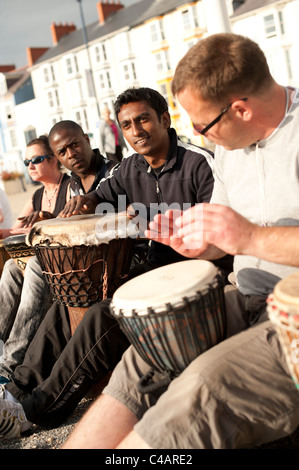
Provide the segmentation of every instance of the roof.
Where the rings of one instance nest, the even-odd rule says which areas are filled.
[[[230,17],[230,18],[234,18],[260,8],[265,7],[278,2],[282,0],[245,0],[243,4],[236,8],[234,12]]]
[[[158,0],[142,0],[127,7],[125,7],[111,14],[106,20],[104,24],[100,24],[98,21],[86,26],[86,31],[88,42],[91,42],[99,38],[110,35],[120,30],[133,28],[154,17],[164,15],[182,5],[189,3],[188,0]],[[35,62],[34,66],[42,63],[81,46],[84,44],[83,32],[81,28],[64,36],[59,40],[58,44],[52,47]]]

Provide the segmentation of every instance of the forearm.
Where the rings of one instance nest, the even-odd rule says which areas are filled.
[[[240,254],[249,255],[264,259],[268,261],[291,266],[299,266],[299,227],[289,226],[291,227],[263,227],[255,226],[255,229],[252,231],[248,245],[242,249],[237,253]]]

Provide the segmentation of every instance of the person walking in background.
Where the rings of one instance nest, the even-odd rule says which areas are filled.
[[[99,128],[99,148],[102,155],[106,156],[109,160],[113,160],[119,162],[123,159],[123,150],[127,149],[125,141],[121,131],[118,125],[115,121],[111,119],[110,114],[111,114],[108,106],[104,106],[102,110],[100,123]]]

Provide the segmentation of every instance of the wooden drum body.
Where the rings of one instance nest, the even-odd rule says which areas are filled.
[[[149,378],[145,377],[139,385],[139,390],[146,393],[153,385],[146,385],[155,371],[162,375],[162,382],[166,383],[179,374],[201,353],[223,340],[225,336],[226,317],[224,308],[223,277],[215,266],[207,261],[191,260],[176,263],[152,270],[129,281],[114,293],[111,305],[111,313],[118,319],[122,329],[139,354],[154,369],[149,373]]]
[[[80,322],[88,307],[97,302],[112,296],[115,290],[124,282],[129,270],[132,258],[134,239],[127,236],[129,232],[127,228],[130,219],[125,216],[120,217],[114,214],[104,215],[75,216],[65,219],[53,219],[35,224],[27,238],[27,242],[33,245],[45,276],[52,291],[53,299],[59,303],[68,307],[72,333]],[[116,230],[110,230],[113,223]]]
[[[269,318],[275,326],[279,336],[291,376],[297,389],[299,390],[299,272],[296,272],[277,283],[272,294],[268,297],[267,308]]]
[[[10,255],[4,247],[4,243],[5,239],[1,239],[0,242],[0,278],[1,276],[3,271],[4,265],[7,260],[11,259]]]

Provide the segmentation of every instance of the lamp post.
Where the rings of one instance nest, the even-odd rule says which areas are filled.
[[[83,38],[87,54],[89,67],[88,71],[92,90],[91,90],[94,97],[95,97],[96,101],[98,116],[100,119],[100,110],[98,102],[96,93],[94,80],[91,66],[91,62],[89,50],[87,34],[84,16],[81,0],[76,0],[79,4],[79,6],[81,21],[82,26]]]

